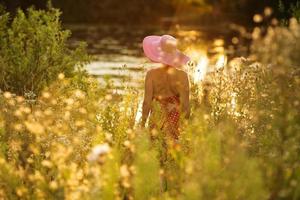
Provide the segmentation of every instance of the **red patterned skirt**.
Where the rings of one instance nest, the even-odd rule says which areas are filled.
[[[150,128],[160,130],[167,134],[173,138],[178,139],[179,134],[179,130],[180,108],[180,103],[179,96],[175,95],[177,96],[172,96],[161,99],[155,98],[152,106],[150,118]]]

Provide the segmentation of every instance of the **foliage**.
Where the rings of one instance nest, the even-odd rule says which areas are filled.
[[[265,35],[257,29],[252,33],[253,41],[249,58],[238,58],[231,61],[227,66],[207,75],[203,82],[193,83],[192,98],[192,115],[189,121],[182,121],[182,131],[178,141],[171,140],[159,130],[147,130],[137,128],[136,116],[141,93],[133,88],[125,87],[126,93],[121,96],[109,93],[115,86],[109,83],[102,86],[93,78],[76,73],[74,77],[68,78],[61,74],[56,75],[55,80],[35,98],[25,97],[7,92],[0,93],[0,199],[156,199],[220,199],[224,200],[239,199],[299,199],[300,165],[299,159],[300,127],[300,95],[297,91],[300,85],[299,68],[300,63],[297,53],[299,49],[299,23],[293,18],[288,27],[270,27]]]
[[[21,95],[27,92],[39,93],[45,87],[55,80],[58,74],[62,72],[68,77],[74,76],[75,73],[83,72],[82,67],[84,63],[88,61],[88,57],[85,52],[83,43],[79,48],[72,50],[67,47],[66,41],[70,35],[69,31],[62,30],[59,18],[60,12],[56,9],[50,8],[46,11],[29,8],[26,14],[20,9],[14,18],[10,22],[9,14],[5,12],[1,14],[0,23],[0,68],[1,72],[0,79],[0,88],[4,91],[10,91]]]
[[[280,0],[279,0],[278,7],[278,9],[280,13],[285,15],[285,19],[288,15],[288,17],[294,17],[299,20],[300,18],[300,1],[296,0],[298,1],[284,3],[284,1]]]

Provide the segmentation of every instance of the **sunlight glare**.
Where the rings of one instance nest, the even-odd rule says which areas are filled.
[[[195,69],[194,74],[194,82],[196,83],[204,79],[204,78],[206,74],[209,62],[208,58],[206,57],[208,56],[202,55],[200,58],[198,63]]]
[[[223,67],[227,64],[227,57],[224,55],[220,55],[217,61],[215,67],[216,65],[216,69],[219,69]]]
[[[231,104],[232,110],[235,110],[236,109],[237,99],[236,101],[237,95],[237,93],[233,92],[231,95],[232,99],[231,97]]]
[[[139,99],[138,107],[136,113],[135,122],[135,126],[136,126],[140,123],[142,116],[142,111],[143,99]]]

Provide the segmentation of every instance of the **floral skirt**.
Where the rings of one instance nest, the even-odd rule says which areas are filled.
[[[178,140],[179,132],[180,108],[180,105],[179,96],[171,96],[166,98],[160,99],[155,99],[153,102],[152,108],[149,121],[150,129],[156,129],[159,131],[161,131],[171,137]]]

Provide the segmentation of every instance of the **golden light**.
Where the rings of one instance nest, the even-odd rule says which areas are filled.
[[[223,46],[225,42],[224,41],[223,39],[215,39],[213,44],[215,45],[213,46]]]
[[[253,21],[257,23],[259,23],[263,21],[263,19],[262,15],[258,14],[255,14],[253,17]]]
[[[215,66],[217,70],[218,69],[219,69],[223,67],[227,64],[227,57],[224,55],[220,55],[217,61]]]
[[[234,111],[236,108],[236,102],[237,104],[236,99],[237,94],[234,92],[231,94],[232,99],[231,97],[231,106]]]
[[[264,15],[267,16],[271,16],[273,12],[272,8],[270,7],[266,7],[264,10]]]
[[[193,78],[195,83],[196,83],[204,79],[207,72],[207,69],[209,65],[209,60],[206,55],[201,55],[197,65],[196,66],[194,70]]]
[[[142,110],[143,100],[141,97],[139,100],[138,107],[136,113],[135,121],[135,125],[136,127],[141,120],[142,116]]]
[[[201,47],[195,47],[193,48],[189,48],[184,52],[192,59],[190,60],[194,60],[194,61],[199,59],[199,58],[205,54],[203,50],[201,50]]]

